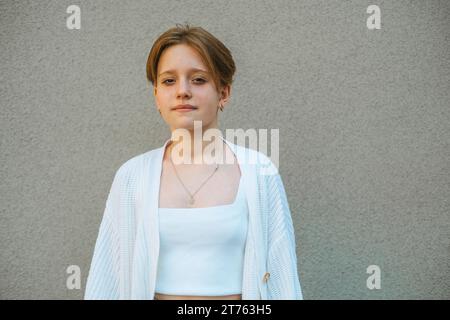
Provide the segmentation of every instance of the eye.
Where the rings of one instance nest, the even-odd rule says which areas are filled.
[[[195,82],[200,83],[202,84],[206,82],[208,80],[206,80],[202,78],[195,78],[194,80]],[[167,79],[163,81],[162,82],[162,83],[168,85],[168,84],[172,84],[174,82],[167,82],[170,81],[174,81],[174,79]]]
[[[197,78],[194,80],[198,81],[198,80],[202,83],[206,82],[206,80],[202,78]]]
[[[163,84],[167,84],[167,81],[173,81],[173,79],[169,79],[162,81]]]

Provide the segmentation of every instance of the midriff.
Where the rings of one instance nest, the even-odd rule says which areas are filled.
[[[154,301],[155,300],[242,300],[241,295],[242,294],[237,294],[221,296],[189,296],[175,295],[171,295],[155,293]]]

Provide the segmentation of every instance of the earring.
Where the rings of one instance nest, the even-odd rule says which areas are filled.
[[[219,107],[220,111],[224,112],[223,111],[223,105],[221,104],[219,104]]]
[[[158,110],[161,115],[161,112],[159,108]]]

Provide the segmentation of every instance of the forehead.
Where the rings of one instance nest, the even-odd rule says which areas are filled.
[[[194,49],[186,45],[182,44],[172,46],[164,50],[159,61],[158,66],[158,71],[160,75],[167,73],[187,73],[203,71],[204,73],[209,71],[204,63],[202,58],[198,52]]]

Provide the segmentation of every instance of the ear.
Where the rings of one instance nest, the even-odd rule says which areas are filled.
[[[230,98],[231,92],[231,85],[227,85],[223,87],[222,87],[220,91],[220,100],[222,100],[224,106],[227,103]]]

